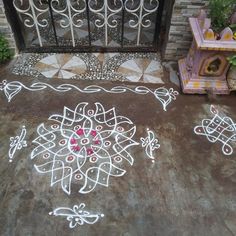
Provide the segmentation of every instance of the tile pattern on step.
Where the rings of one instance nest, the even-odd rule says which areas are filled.
[[[148,59],[143,59],[137,58],[139,59],[129,60],[127,61],[122,64],[117,71],[119,73],[123,75],[128,81],[135,82],[157,83],[164,83],[161,78],[163,75],[162,67],[159,61],[152,60]]]
[[[77,57],[85,63],[86,67],[86,71],[84,71],[84,73],[77,74],[71,77],[71,79],[84,79],[88,80],[95,79],[97,75],[98,78],[101,71],[101,66],[96,56],[91,53],[68,54],[61,54],[49,53],[51,54],[45,53],[39,54],[35,53],[33,54],[24,53],[19,56],[17,60],[12,69],[12,73],[16,75],[19,75],[30,76],[30,78],[34,77],[38,78],[41,77],[45,77],[45,76],[41,74],[41,73],[37,67],[37,63],[46,58],[53,55],[60,55],[63,57],[67,57],[71,55]]]
[[[42,54],[23,54],[19,56],[12,70],[13,74],[20,75],[24,75],[32,77],[44,77],[48,78],[71,79],[101,80],[124,81],[150,83],[155,83],[162,84],[163,70],[158,54],[154,53],[88,53],[66,54],[49,54],[46,53]]]
[[[48,78],[56,78],[69,79],[77,75],[84,73],[87,69],[86,65],[82,59],[78,57],[71,54],[58,54],[54,55],[48,56],[40,60],[35,66],[36,69],[43,75]]]

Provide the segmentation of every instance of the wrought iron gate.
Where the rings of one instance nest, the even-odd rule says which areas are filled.
[[[19,39],[21,49],[25,51],[48,52],[54,52],[59,51],[63,52],[76,51],[129,51],[156,50],[158,37],[160,31],[161,15],[163,7],[163,0],[12,0],[14,1],[5,0],[5,4],[9,5],[11,14],[14,18],[12,26],[17,32]]]

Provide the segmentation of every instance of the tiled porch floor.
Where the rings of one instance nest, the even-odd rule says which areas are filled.
[[[110,62],[104,65],[102,71],[96,55],[91,55],[90,62],[97,66],[98,71],[82,72],[94,80],[82,80],[78,79],[45,78],[34,69],[34,65],[39,61],[37,55],[30,64],[25,56],[21,62],[25,65],[21,68],[15,66],[14,72],[21,75],[12,74],[7,67],[0,70],[1,79],[7,80],[8,86],[3,86],[0,95],[0,151],[1,155],[0,176],[1,180],[0,195],[0,235],[34,235],[83,235],[134,236],[173,235],[177,236],[188,235],[226,236],[236,235],[236,156],[234,135],[236,118],[235,95],[221,96],[174,95],[169,88],[180,92],[178,87],[171,82],[166,71],[161,78],[163,84],[130,83],[129,81],[118,81],[122,76],[116,74],[123,72],[120,65],[130,60],[139,60],[130,55],[116,65]],[[82,203],[86,204],[85,210],[94,216],[89,218],[84,216],[85,212],[76,212],[58,208],[62,207],[71,208]],[[19,135],[18,139],[27,140],[27,147],[10,148],[10,138]],[[106,74],[110,79],[98,80],[108,69],[112,71]],[[87,55],[82,54],[83,60],[88,66]],[[75,228],[69,228],[70,219]],[[138,73],[133,76],[145,78]],[[73,218],[65,218],[71,213]],[[209,122],[214,125],[206,128]],[[23,129],[24,125],[26,132],[25,138]],[[144,62],[149,58],[143,56]],[[87,224],[84,220],[88,220],[91,224]],[[11,102],[6,101],[11,96]],[[228,152],[232,146],[232,153]],[[159,88],[164,86],[167,90]],[[81,65],[81,61],[75,61]],[[30,67],[26,68],[27,62]]]
[[[16,64],[12,70],[14,74],[50,78],[73,79],[108,80],[117,80],[134,82],[155,83],[163,83],[162,79],[163,75],[163,68],[161,64],[160,57],[154,53],[104,53],[83,53],[79,54],[24,54],[19,57]]]

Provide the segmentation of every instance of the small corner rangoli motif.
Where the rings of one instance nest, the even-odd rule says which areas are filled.
[[[69,225],[70,228],[74,228],[77,226],[87,224],[95,224],[100,218],[104,217],[104,214],[92,213],[91,213],[88,211],[84,210],[84,209],[86,205],[83,203],[82,203],[78,206],[79,205],[74,205],[73,208],[64,207],[60,207],[56,209],[49,213],[49,215],[57,216],[66,217],[66,220],[70,222]]]
[[[201,125],[195,127],[194,130],[195,134],[200,135],[206,136],[209,142],[214,143],[218,142],[222,143],[222,151],[224,155],[231,155],[233,152],[233,148],[232,146],[236,144],[236,123],[229,117],[222,115],[220,115],[218,110],[213,106],[212,105],[210,109],[211,113],[215,116],[211,119],[203,119]]]
[[[27,141],[25,139],[26,134],[26,130],[25,126],[22,126],[20,135],[16,135],[15,137],[10,137],[10,146],[8,154],[9,158],[9,162],[12,162],[15,154],[17,150],[21,150],[22,148],[27,147]]]
[[[156,137],[154,132],[148,129],[147,130],[147,137],[141,137],[140,139],[142,147],[146,149],[145,150],[147,157],[151,159],[154,164],[155,160],[154,153],[153,153],[155,150],[160,148],[159,140]]]

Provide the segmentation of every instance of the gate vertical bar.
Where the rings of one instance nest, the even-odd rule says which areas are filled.
[[[73,47],[75,47],[75,43],[74,32],[73,26],[72,19],[71,9],[70,0],[67,0],[68,14],[69,14],[70,28],[71,32],[72,40]]]
[[[39,30],[37,18],[35,12],[33,0],[29,0],[29,2],[31,9],[33,17],[33,18],[35,25],[37,34],[39,41],[40,47],[44,46],[42,44],[41,35]]]
[[[56,30],[55,25],[53,13],[51,5],[51,0],[48,0],[49,8],[50,15],[53,29],[55,39],[56,45],[57,47],[59,45],[58,42]]]
[[[157,13],[155,25],[155,30],[153,44],[154,45],[157,47],[159,34],[160,34],[161,26],[162,15],[164,6],[164,0],[159,0],[159,7]]]
[[[89,11],[88,0],[86,0],[86,11],[88,26],[88,32],[89,42],[89,46],[91,46],[92,41],[91,43],[92,39],[91,41],[91,35],[90,20],[90,15]]]
[[[105,14],[105,19],[104,17],[105,25],[105,46],[109,45],[108,44],[108,21],[107,17],[108,17],[107,11],[108,7],[107,4],[107,0],[104,0],[104,6],[105,10],[104,8]]]
[[[123,0],[122,16],[122,21],[121,22],[122,26],[121,33],[121,46],[123,49],[124,45],[124,26],[125,22],[124,24],[125,13],[124,2],[126,0]]]
[[[137,42],[137,46],[141,45],[140,44],[140,37],[141,33],[142,21],[143,8],[144,0],[141,0],[140,5],[139,19],[138,24],[138,29]]]

